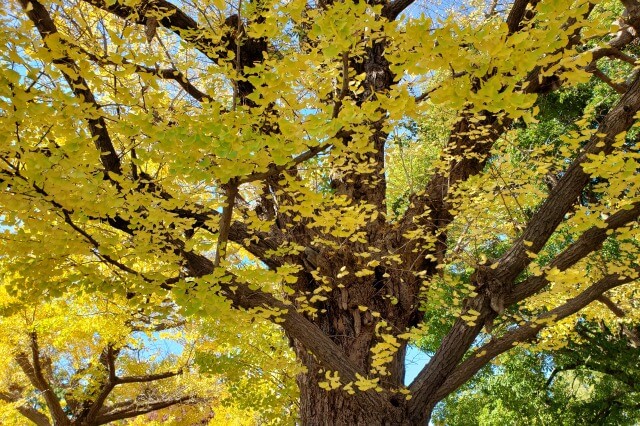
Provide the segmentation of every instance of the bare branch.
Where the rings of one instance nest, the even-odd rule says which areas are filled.
[[[612,312],[619,318],[623,318],[627,317],[626,312],[617,305],[617,304],[604,294],[596,299],[603,304]],[[620,325],[622,331],[636,348],[640,348],[640,334],[638,333],[638,329],[633,328],[622,322]]]
[[[623,318],[626,316],[625,312],[621,309],[609,298],[603,294],[596,299],[598,301],[605,305],[605,306],[619,318]]]
[[[614,39],[609,42],[609,46],[603,47],[597,47],[591,50],[592,58],[592,64],[595,64],[600,58],[606,57],[618,59],[623,61],[633,66],[637,65],[636,64],[636,59],[620,50],[612,45],[616,44],[621,44],[619,43],[615,43],[616,39]],[[634,39],[630,36],[628,43],[629,43]]]
[[[627,90],[626,84],[621,83],[615,83],[612,79],[599,69],[595,67],[589,67],[588,71],[603,82],[608,85],[615,91],[619,94],[624,94]]]

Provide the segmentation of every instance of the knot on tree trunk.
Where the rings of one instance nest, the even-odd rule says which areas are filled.
[[[489,310],[485,319],[485,326],[489,331],[492,327],[493,321],[497,315],[501,314],[504,310],[506,288],[505,284],[496,277],[493,269],[489,266],[491,262],[485,264],[479,265],[471,277],[471,281],[476,287],[479,294],[484,295],[479,304],[484,306],[473,307],[480,312],[487,311],[486,304]]]

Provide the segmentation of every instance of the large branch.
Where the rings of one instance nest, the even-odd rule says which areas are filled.
[[[41,363],[37,335],[34,331],[29,334],[29,342],[31,357],[24,352],[20,352],[15,356],[16,361],[33,386],[40,392],[44,399],[50,414],[56,425],[65,426],[69,424],[69,420],[63,410],[59,400],[49,382],[44,376]]]
[[[444,173],[436,172],[421,193],[413,194],[410,199],[410,206],[399,224],[399,229],[403,231],[415,226],[425,227],[425,232],[437,238],[435,258],[442,258],[446,245],[446,234],[443,229],[454,219],[449,210],[448,197],[452,187],[479,173],[484,169],[490,151],[494,144],[511,125],[512,121],[508,116],[500,118],[495,114],[484,111],[479,114],[472,114],[463,110],[451,133],[441,160],[450,160],[449,170]],[[543,94],[560,88],[563,83],[558,75],[542,77],[544,69],[536,66],[519,86],[523,93],[534,94]],[[535,5],[538,1],[516,0],[507,18],[507,23],[510,36],[519,28],[529,2]],[[609,47],[617,51],[631,42],[636,37],[627,30],[620,30],[614,39],[609,41]],[[574,48],[580,41],[578,28],[576,29],[565,46],[553,54]],[[612,56],[614,50],[594,50],[593,65],[603,56]],[[593,9],[593,3],[583,17],[586,19]],[[555,63],[546,65],[551,68]],[[568,22],[566,28],[573,22]]]
[[[532,217],[521,236],[513,243],[511,247],[497,262],[499,266],[494,276],[495,280],[504,284],[511,283],[529,264],[532,260],[530,253],[537,254],[543,247],[579,197],[584,187],[590,179],[590,175],[583,170],[583,166],[588,162],[589,156],[601,154],[607,155],[613,152],[617,136],[628,131],[635,122],[635,116],[640,108],[640,75],[636,75],[628,91],[624,94],[616,105],[604,118],[596,133],[591,138],[582,151],[569,167],[540,207]]]
[[[583,171],[583,165],[587,160],[589,154],[611,153],[617,135],[628,130],[634,122],[634,117],[640,106],[640,75],[636,77],[629,90],[612,110],[608,113],[598,131],[571,165],[539,209],[533,216],[523,234],[497,262],[498,266],[495,271],[488,268],[483,268],[474,274],[473,279],[478,288],[478,296],[466,302],[465,310],[473,309],[480,312],[475,325],[469,327],[464,320],[458,318],[449,332],[444,338],[440,347],[428,365],[421,371],[410,388],[415,394],[413,407],[419,411],[418,404],[427,405],[434,402],[433,394],[458,364],[481,330],[484,323],[490,323],[503,308],[510,289],[510,285],[531,261],[530,252],[538,253],[574,204],[590,176]]]
[[[576,313],[588,305],[610,289],[635,281],[638,277],[623,276],[612,274],[604,277],[589,287],[577,296],[569,300],[564,304],[538,316],[535,320],[526,323],[514,330],[508,332],[497,340],[493,340],[479,348],[457,367],[438,390],[434,399],[440,400],[466,382],[493,358],[513,348],[514,343],[526,341],[535,337],[538,332],[549,325]],[[640,271],[637,267],[636,274]]]
[[[220,282],[220,293],[231,301],[234,307],[244,309],[257,309],[277,310],[281,314],[271,319],[289,333],[291,337],[295,338],[316,356],[322,365],[331,370],[338,372],[343,382],[357,381],[357,375],[366,376],[346,356],[343,350],[339,347],[314,324],[297,311],[292,305],[279,300],[269,293],[259,290],[253,290],[246,284],[239,281],[230,273],[231,282]],[[186,260],[188,271],[188,276],[197,278],[212,274],[214,270],[214,263],[206,257],[190,251],[184,250],[184,241],[173,240],[172,242]],[[118,384],[118,379],[115,375],[114,358],[106,352],[105,364],[110,374],[110,379],[104,384],[100,395],[94,404],[91,414],[95,416],[114,386]],[[394,409],[380,394],[373,392],[357,393],[353,398],[359,398],[371,407],[383,405],[389,405],[389,409]],[[100,248],[99,243],[76,225],[74,229],[86,238],[96,249]],[[55,207],[63,209],[61,205],[56,203]],[[137,275],[136,271],[131,272]]]
[[[484,326],[480,320],[473,326],[469,326],[466,321],[458,318],[447,335],[443,339],[440,346],[430,361],[420,372],[409,387],[412,397],[409,406],[409,411],[412,418],[423,419],[431,410],[437,401],[434,398],[434,393],[445,381],[458,364]],[[478,311],[488,304],[484,298],[479,300],[483,305],[473,306]]]
[[[16,410],[23,416],[38,426],[51,426],[48,417],[43,413],[34,408],[29,406],[24,403],[20,403],[21,398],[23,397],[14,395],[4,392],[0,391],[0,400],[2,400],[9,403],[14,404]]]
[[[231,301],[233,307],[245,309],[265,309],[278,312],[275,316],[269,319],[285,330],[290,337],[298,341],[317,358],[320,364],[328,370],[338,372],[340,379],[342,383],[358,381],[357,376],[366,376],[366,373],[357,368],[338,345],[317,326],[296,310],[292,304],[281,301],[272,295],[259,289],[253,290],[246,284],[238,281],[230,272],[231,281],[227,283],[223,282],[217,283],[221,288],[220,293]],[[383,406],[392,411],[396,410],[381,393],[368,391],[355,393],[352,397],[359,400],[366,406],[371,408]],[[200,276],[210,274],[213,270],[213,262],[205,257],[194,253],[189,253],[189,263]]]
[[[294,306],[286,303],[266,292],[258,289],[252,291],[247,284],[238,281],[232,274],[228,273],[231,278],[231,282],[219,282],[220,292],[223,296],[229,299],[234,307],[244,309],[263,309],[279,311],[279,315],[271,319],[291,336],[312,352],[322,365],[330,370],[338,372],[343,382],[352,382],[357,380],[357,375],[366,376],[348,358],[342,349],[338,346],[314,324],[301,314],[296,311]],[[177,246],[181,254],[185,258],[188,271],[188,276],[196,278],[212,274],[215,268],[214,262],[202,255],[189,251],[183,250],[184,243],[180,241],[173,241]],[[370,406],[389,405],[389,409],[394,409],[380,394],[373,392],[357,393],[353,398],[360,398]]]
[[[464,112],[453,128],[442,157],[445,161],[450,160],[448,170],[442,172],[437,170],[427,184],[423,192],[414,194],[410,198],[410,206],[397,226],[400,233],[417,227],[423,229],[425,233],[435,240],[435,247],[428,254],[435,254],[437,262],[441,262],[447,249],[445,228],[449,225],[454,218],[450,211],[450,202],[448,198],[452,187],[465,181],[481,172],[485,165],[492,146],[510,125],[512,121],[506,117],[500,118],[487,112],[484,119],[478,121],[473,114]],[[416,270],[427,270],[434,263],[427,260],[427,256],[422,255],[422,259],[416,265]],[[417,245],[419,241],[403,241],[407,238],[402,237],[403,245]],[[406,253],[418,252],[423,253],[418,246],[411,250]]]
[[[516,32],[519,28],[525,16],[525,13],[530,0],[515,0],[513,4],[507,17],[506,21],[510,34]]]
[[[532,218],[523,234],[497,263],[498,267],[495,271],[485,268],[477,271],[473,278],[480,294],[476,298],[466,301],[465,310],[473,309],[481,313],[472,327],[459,318],[442,342],[440,347],[430,362],[420,373],[410,388],[415,394],[413,406],[417,416],[420,410],[435,402],[433,395],[436,388],[441,385],[462,358],[482,328],[483,323],[490,323],[504,306],[504,299],[508,293],[509,286],[531,261],[529,253],[538,253],[574,204],[590,176],[582,170],[583,165],[588,159],[588,155],[601,153],[608,154],[613,151],[616,136],[628,130],[634,122],[634,117],[640,107],[640,79],[637,74],[627,92],[607,115],[597,132],[572,164],[546,200]]]
[[[131,383],[143,383],[161,380],[168,378],[175,377],[183,374],[183,370],[176,371],[172,371],[161,373],[145,375],[136,376],[132,376],[116,377],[115,381],[117,385]]]
[[[455,359],[460,360],[475,339],[488,315],[496,315],[487,311],[482,317],[476,320],[478,324],[474,326],[468,326],[465,320],[458,319],[452,328],[451,332],[444,338],[436,357],[432,358],[433,367],[424,369],[417,377],[411,387],[412,391],[419,392],[428,384],[441,380],[445,377],[444,372],[452,370],[456,363]],[[608,236],[608,232],[624,226],[637,219],[640,214],[640,202],[632,204],[632,208],[622,210],[610,216],[606,221],[606,227],[593,227],[585,232],[550,263],[546,269],[556,268],[564,271],[589,254],[598,249]],[[534,294],[546,286],[549,282],[544,275],[529,278],[516,287],[514,291],[505,297],[505,306],[509,306]],[[474,308],[490,305],[487,295],[479,295],[473,304]]]
[[[49,426],[51,425],[47,416],[44,414],[36,410],[31,408],[24,405],[20,405],[15,408],[20,414],[28,419],[38,426]]]
[[[484,323],[492,321],[504,305],[504,299],[510,290],[509,286],[531,261],[528,252],[538,253],[563,219],[565,214],[573,205],[589,178],[582,168],[588,154],[611,153],[617,135],[629,129],[634,122],[634,117],[640,106],[640,78],[636,78],[629,90],[607,115],[598,131],[570,167],[529,223],[523,234],[497,263],[499,265],[495,272],[485,269],[477,271],[475,277],[479,295],[466,303],[465,310],[473,309],[480,312],[475,325],[470,326],[459,317],[428,365],[421,371],[410,388],[415,394],[413,405],[414,415],[418,415],[419,411],[438,400],[434,398],[435,387],[439,387],[455,368],[479,333]],[[579,244],[567,252],[566,259],[578,260],[574,257],[582,251],[584,255],[593,250],[593,246],[585,243],[599,235],[597,230],[590,230]],[[622,212],[614,219],[619,220],[634,219],[638,213],[631,210],[629,214]],[[543,286],[547,283],[542,281],[536,286]],[[529,285],[530,292],[534,286]],[[586,248],[591,248],[587,253]]]
[[[382,10],[382,16],[386,18],[390,21],[394,20],[408,7],[416,1],[414,0],[392,0],[385,5]]]
[[[608,237],[608,233],[624,226],[636,220],[640,217],[640,202],[637,202],[628,208],[619,211],[607,218],[603,227],[594,226],[586,231],[574,242],[552,260],[544,269],[549,270],[555,268],[563,272],[591,253],[600,248],[603,243]],[[548,285],[549,282],[545,275],[529,277],[515,287],[505,298],[505,306],[509,306],[525,299],[533,295]]]
[[[496,114],[484,111],[478,115],[463,111],[451,132],[447,145],[441,157],[442,160],[449,161],[449,169],[444,172],[436,171],[422,192],[410,196],[410,206],[399,223],[398,229],[402,232],[415,226],[425,228],[425,232],[435,239],[434,253],[438,263],[442,261],[446,250],[446,226],[453,220],[448,199],[451,188],[484,170],[492,146],[512,124],[512,120],[506,116],[500,117]],[[529,0],[515,0],[507,19],[510,35],[517,31],[524,17]],[[537,93],[542,91],[543,85],[539,75],[541,70],[537,69],[525,78],[522,86],[525,93]],[[417,269],[432,269],[434,265],[423,257]],[[486,75],[491,78],[492,70]]]
[[[150,402],[145,402],[141,403],[136,401],[132,401],[130,406],[126,406],[120,409],[97,416],[92,424],[101,425],[117,421],[138,416],[179,404],[187,402],[194,401],[194,397],[186,394],[185,396],[163,400]]]
[[[100,357],[100,361],[104,366],[107,371],[107,376],[104,382],[100,386],[100,391],[97,397],[91,403],[89,410],[86,414],[83,419],[86,424],[91,424],[95,421],[108,397],[113,390],[117,383],[116,370],[115,363],[117,355],[119,351],[114,350],[113,345],[108,345],[103,351]]]
[[[106,172],[121,174],[121,167],[119,158],[116,152],[108,132],[105,120],[101,115],[96,118],[86,118],[87,122],[96,147],[100,154],[100,160]],[[78,100],[89,105],[99,112],[99,107],[93,94],[87,82],[82,76],[79,67],[68,55],[60,55],[55,51],[53,63],[57,65]],[[38,0],[19,0],[22,7],[41,35],[44,44],[48,47],[48,42],[47,38],[58,33],[54,22],[47,10]],[[68,69],[72,70],[71,74]]]

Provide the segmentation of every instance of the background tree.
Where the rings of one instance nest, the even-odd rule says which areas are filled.
[[[598,315],[603,309],[593,301],[605,295],[618,306],[631,300],[638,274],[637,218],[640,213],[637,144],[634,127],[640,103],[640,79],[631,49],[640,27],[640,3],[634,0],[596,4],[579,0],[516,1],[506,5],[476,3],[437,22],[426,16],[398,19],[412,2],[257,1],[232,4],[221,2],[114,1],[20,0],[2,11],[2,41],[8,48],[0,54],[1,159],[0,203],[8,230],[1,242],[12,289],[23,301],[70,292],[116,292],[139,304],[169,297],[187,312],[213,319],[233,315],[229,308],[248,310],[257,321],[270,321],[282,327],[304,371],[298,377],[301,421],[306,424],[426,424],[436,404],[466,382],[495,357],[553,324],[554,330],[570,329],[573,314]],[[593,75],[615,90],[610,109],[586,108],[574,127],[557,141],[521,152],[517,129],[536,122],[538,96],[586,81]],[[409,189],[407,207],[390,205],[385,159],[393,131],[424,121],[436,108],[446,111],[446,140],[420,151],[432,157],[424,178]],[[408,339],[426,334],[442,336],[430,361],[409,387],[404,386],[404,358]],[[613,75],[603,65],[607,59],[628,64]],[[607,258],[604,243],[616,245],[619,255]],[[433,317],[445,327],[432,327]]]
[[[581,323],[578,327],[578,332],[584,339],[579,343],[571,343],[564,348],[552,352],[523,350],[501,357],[497,366],[487,366],[471,381],[444,400],[434,413],[435,424],[459,425],[528,424],[599,425],[632,425],[637,423],[639,418],[638,372],[637,365],[639,350],[632,337],[627,336],[620,330],[613,331],[597,324]]]

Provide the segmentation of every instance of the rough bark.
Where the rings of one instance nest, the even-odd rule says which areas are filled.
[[[319,383],[326,379],[318,372],[322,367],[307,350],[304,346],[295,345],[295,350],[299,360],[308,368],[307,372],[299,375],[296,380],[300,390],[299,416],[302,424],[310,426],[331,425],[358,426],[381,425],[408,425],[412,424],[405,416],[402,410],[397,409],[400,405],[400,398],[390,399],[392,409],[380,407],[375,409],[362,405],[358,399],[339,389],[337,390],[327,391],[319,387]],[[368,353],[353,354],[349,354],[354,358],[367,359]]]

